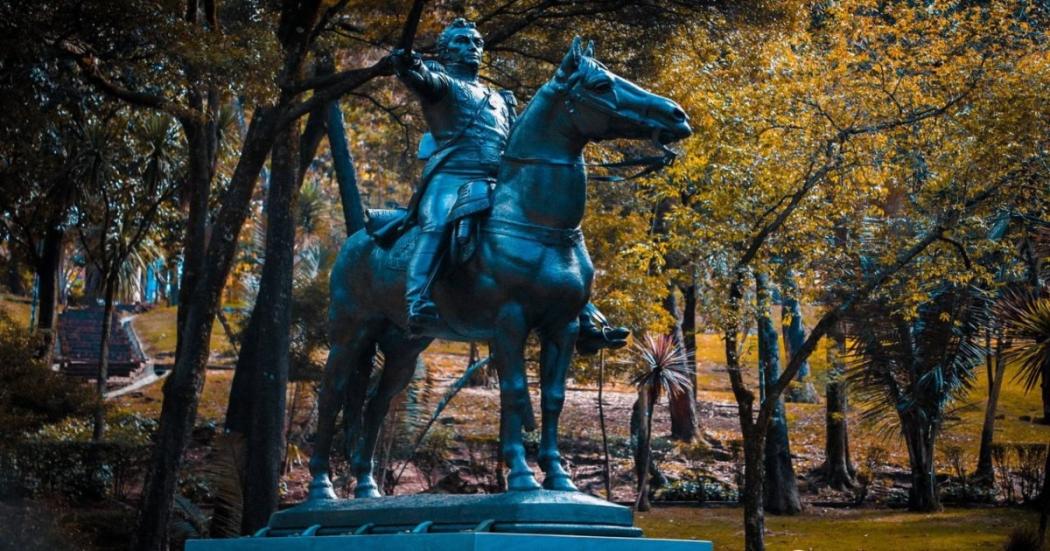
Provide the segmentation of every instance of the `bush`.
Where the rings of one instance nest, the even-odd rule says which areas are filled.
[[[739,498],[738,492],[731,486],[711,476],[702,474],[689,476],[680,480],[675,481],[657,491],[654,496],[655,501],[691,501],[702,503],[711,501],[736,502]]]
[[[13,321],[6,313],[0,311],[0,439],[7,441],[36,430],[45,424],[58,422],[70,416],[85,414],[90,411],[95,399],[89,387],[76,380],[55,372],[45,365],[38,356],[40,345],[39,339]]]
[[[1011,532],[1004,547],[1005,551],[1040,551],[1039,537],[1037,532],[1029,528],[1017,528]]]
[[[148,460],[151,436],[156,427],[156,421],[137,414],[118,410],[110,412],[107,418],[107,440],[103,442],[91,442],[92,422],[84,419],[70,418],[55,424],[43,426],[35,432],[0,446],[0,495],[15,495],[30,496],[43,493],[60,494],[78,500],[97,500],[107,496],[124,497],[143,474],[145,465]]]

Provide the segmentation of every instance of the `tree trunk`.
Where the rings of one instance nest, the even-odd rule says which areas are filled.
[[[688,387],[684,392],[670,393],[669,400],[671,423],[671,438],[677,440],[685,442],[692,442],[696,436],[697,428],[695,382],[695,364],[693,364],[693,371],[687,382]],[[674,318],[673,335],[676,344],[685,349],[685,340],[682,318],[679,314],[676,288],[672,286],[664,302],[664,307]]]
[[[256,397],[248,439],[246,479],[252,481],[246,488],[242,531],[247,535],[265,526],[277,506],[280,469],[285,447],[284,425],[289,367],[291,307],[295,236],[295,213],[298,191],[297,164],[299,139],[297,125],[291,124],[284,130],[274,146],[268,205],[267,250],[256,308],[263,306],[262,319],[257,335],[258,359],[266,359],[258,367],[252,394]]]
[[[992,450],[996,412],[1006,366],[1006,362],[1002,353],[1003,343],[1001,338],[997,338],[994,354],[990,353],[986,355],[986,369],[988,380],[988,395],[981,435],[977,466],[974,477],[978,482],[990,485],[994,482],[994,468],[992,460]]]
[[[188,210],[183,247],[182,273],[173,296],[178,306],[176,332],[176,362],[185,328],[187,309],[182,306],[188,303],[198,281],[205,268],[209,204],[212,180],[210,142],[207,133],[211,125],[196,121],[182,121],[183,130],[187,140],[188,166],[186,185]]]
[[[771,513],[793,515],[801,511],[801,503],[795,475],[793,470],[787,422],[783,403],[778,396],[765,438],[765,453],[764,508]],[[771,297],[767,277],[761,274],[756,277],[759,304],[758,325],[758,340],[760,373],[764,380],[764,387],[771,388],[780,375],[778,334],[769,312]]]
[[[847,399],[848,391],[844,379],[846,346],[843,334],[837,328],[829,332],[830,342],[827,349],[829,372],[826,387],[826,425],[825,462],[822,468],[825,482],[830,487],[837,490],[847,490],[855,485],[854,475],[855,470],[850,461],[848,439]]]
[[[104,298],[104,303],[102,315],[100,339],[100,350],[98,362],[98,370],[96,378],[97,401],[94,413],[94,419],[92,437],[92,441],[97,442],[102,440],[105,424],[105,409],[104,396],[108,379],[109,347],[113,310],[113,304],[116,287],[116,274],[106,276],[103,290]],[[115,271],[116,267],[110,269]]]
[[[648,494],[650,473],[652,419],[654,406],[651,402],[649,388],[643,387],[638,391],[637,411],[642,414],[643,418],[639,419],[635,468],[638,482],[635,509],[639,511],[649,511],[651,506]]]
[[[604,387],[605,365],[605,359],[604,348],[599,353],[598,394],[598,408],[600,427],[602,439],[603,459],[603,482],[606,496],[606,500],[611,500],[611,467],[608,442],[603,396]]]
[[[1048,364],[1043,366],[1043,371],[1041,377],[1041,392],[1043,415],[1039,422],[1043,424],[1050,424],[1050,364]]]
[[[782,329],[787,357],[791,358],[802,345],[806,337],[802,309],[797,297],[798,289],[793,275],[789,275],[785,279],[783,294],[781,315],[782,319]],[[808,361],[803,361],[796,377],[796,381],[804,381],[810,375],[810,369]]]
[[[239,233],[248,214],[254,186],[275,137],[275,128],[279,112],[273,108],[259,107],[256,111],[246,137],[239,161],[223,198],[222,205],[215,222],[215,238],[209,241],[205,261],[205,270],[198,279],[188,301],[179,306],[186,309],[176,362],[165,383],[160,421],[141,506],[142,513],[136,535],[136,549],[143,551],[162,551],[167,548],[168,529],[174,492],[183,462],[183,452],[194,424],[210,349],[210,336],[219,301],[236,252]]]
[[[909,418],[902,418],[902,426],[908,448],[911,473],[911,486],[909,490],[909,510],[919,512],[933,512],[941,510],[937,488],[934,458],[934,448],[936,436],[936,428],[920,421]]]
[[[22,276],[21,263],[16,255],[11,253],[8,258],[6,278],[7,287],[10,293],[17,296],[22,296],[26,295],[26,288]]]
[[[338,102],[333,102],[328,105],[327,120],[328,138],[338,183],[343,214],[348,236],[364,227],[364,219],[360,194],[358,188],[353,158],[349,148],[343,116]]]
[[[52,224],[45,233],[40,260],[37,265],[37,272],[39,304],[36,329],[41,336],[42,342],[41,356],[46,366],[50,367],[54,346],[59,288],[59,278],[62,262],[63,243],[65,231],[56,224]]]
[[[696,345],[696,287],[695,282],[691,285],[683,289],[683,311],[681,327],[684,340],[684,349],[688,356],[689,373],[690,379],[693,383],[691,387],[695,405],[697,394],[696,376],[697,370]]]
[[[745,435],[744,442],[744,486],[742,494],[744,509],[745,547],[746,551],[764,551],[764,497],[765,493],[763,487],[764,477],[764,439],[754,430],[750,436]]]

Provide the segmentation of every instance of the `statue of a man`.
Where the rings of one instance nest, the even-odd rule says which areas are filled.
[[[395,51],[392,55],[397,76],[417,95],[430,131],[420,142],[420,157],[427,160],[410,207],[410,216],[422,227],[413,256],[408,265],[406,293],[409,327],[413,333],[425,334],[442,324],[437,307],[431,298],[429,290],[448,239],[447,219],[461,185],[476,180],[496,181],[501,156],[515,118],[516,101],[510,91],[495,92],[480,82],[478,75],[485,42],[473,22],[458,17],[444,29],[438,40],[439,62],[424,61],[413,52]],[[630,331],[622,327],[610,327],[594,305],[588,303],[580,317],[580,333],[576,348],[582,353],[594,353],[601,348],[623,346]]]

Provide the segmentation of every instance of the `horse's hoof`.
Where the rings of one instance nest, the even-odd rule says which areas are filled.
[[[566,474],[554,474],[544,477],[543,488],[549,490],[569,492],[577,492],[578,488],[573,483],[570,477]]]
[[[337,497],[333,489],[331,482],[326,478],[322,480],[314,480],[309,484],[307,501],[335,500]]]
[[[523,472],[521,473],[511,473],[508,477],[508,491],[534,491],[542,489],[542,487],[536,480],[531,472]]]
[[[355,488],[354,493],[355,498],[372,498],[383,497],[375,483],[370,477],[364,481],[359,481]]]

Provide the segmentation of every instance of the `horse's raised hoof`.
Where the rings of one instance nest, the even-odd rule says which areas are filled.
[[[542,487],[536,480],[531,472],[525,471],[527,472],[515,473],[511,473],[508,477],[508,491],[534,491],[542,489]]]
[[[543,483],[543,488],[549,490],[569,492],[577,492],[578,488],[573,483],[570,476],[566,474],[552,474],[545,477]]]
[[[354,498],[375,498],[382,497],[375,482],[370,476],[360,478],[354,490]]]
[[[313,479],[308,486],[308,494],[307,501],[313,501],[334,500],[338,498],[334,492],[333,487],[327,475],[321,475]]]

